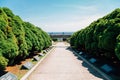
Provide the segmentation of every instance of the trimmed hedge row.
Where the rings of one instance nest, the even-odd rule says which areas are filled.
[[[5,7],[1,8],[0,9],[0,70],[5,69],[6,66],[9,65],[13,65],[16,61],[20,61],[20,60],[24,59],[31,54],[35,54],[32,52],[37,51],[41,51],[41,50],[46,48],[50,46],[51,46],[52,42],[50,41],[52,41],[49,35],[41,29],[32,24],[31,23],[22,21],[22,19],[18,16],[13,14],[11,10]]]
[[[73,48],[80,50],[84,50],[90,53],[91,54],[98,56],[103,55],[103,57],[108,58],[117,57],[120,61],[120,9],[118,8],[119,9],[115,9],[114,11],[107,15],[102,18],[99,19],[95,21],[88,26],[84,29],[78,31],[74,33],[70,39],[70,43]]]

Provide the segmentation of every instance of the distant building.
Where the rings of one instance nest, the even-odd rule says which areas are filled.
[[[62,41],[63,41],[70,37],[74,32],[48,32],[48,33],[53,40]]]

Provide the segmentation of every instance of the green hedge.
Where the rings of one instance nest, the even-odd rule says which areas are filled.
[[[84,50],[90,53],[90,54],[97,55],[101,55],[101,54],[105,56],[103,57],[109,58],[113,58],[111,57],[116,56],[120,61],[120,9],[118,8],[119,9],[115,9],[114,11],[107,15],[102,18],[99,19],[95,21],[88,26],[84,29],[78,31],[73,34],[70,40],[70,43],[73,48],[81,50]]]
[[[36,51],[40,51],[50,46],[51,46],[52,42],[50,41],[52,41],[49,35],[41,29],[38,27],[28,22],[24,22],[19,16],[13,14],[11,10],[9,8],[3,7],[4,8],[0,8],[0,57],[2,60],[0,63],[0,69],[3,69],[4,66],[4,68],[8,65],[12,65],[17,62],[22,60],[23,59],[24,59],[31,54],[35,54],[32,52]]]
[[[5,70],[5,69],[8,64],[8,60],[2,56],[0,56],[0,70]]]

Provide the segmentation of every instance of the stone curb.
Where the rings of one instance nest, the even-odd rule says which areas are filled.
[[[86,60],[86,59],[79,55],[74,51],[73,50],[74,54],[75,54],[79,57],[86,63],[99,73],[100,75],[104,77],[105,80],[112,80],[112,78],[103,72],[92,64]]]
[[[54,47],[48,52],[47,53],[37,64],[24,75],[20,80],[27,80],[28,76],[34,71],[43,60],[56,48]]]

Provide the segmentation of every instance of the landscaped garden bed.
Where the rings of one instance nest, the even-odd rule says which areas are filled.
[[[28,63],[28,62],[33,64],[32,69],[46,54],[54,47],[51,47],[47,49],[42,51],[41,53],[37,53],[34,55],[32,55],[27,58],[19,63],[12,66],[7,66],[5,70],[1,72],[1,76],[2,76],[9,72],[15,75],[16,77],[17,75],[17,79],[20,80],[25,74],[26,76],[26,73],[30,70],[32,70],[25,67],[23,69],[23,65],[26,63]],[[33,57],[38,56],[39,60],[37,60]],[[29,67],[29,66],[28,65],[28,67]]]

